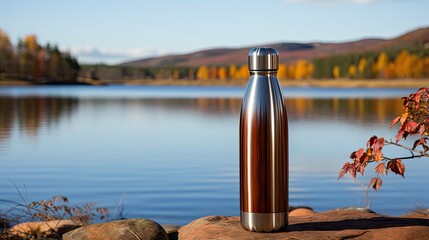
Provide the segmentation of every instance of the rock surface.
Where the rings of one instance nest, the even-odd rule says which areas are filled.
[[[54,221],[38,222],[27,222],[15,225],[6,232],[7,236],[17,236],[25,239],[29,239],[33,237],[38,238],[57,238],[66,232],[73,230],[82,226],[80,222],[69,220],[52,220]]]
[[[79,228],[67,233],[63,235],[63,240],[129,240],[134,240],[138,239],[145,240],[169,240],[168,236],[165,230],[157,223],[153,221],[145,219],[128,219],[126,220],[122,220],[90,225]]]
[[[415,213],[406,215],[402,217],[389,217],[381,215],[368,211],[363,211],[351,209],[342,209],[308,215],[289,217],[289,226],[286,231],[273,233],[262,233],[248,232],[241,227],[239,217],[211,216],[198,219],[179,229],[179,239],[187,240],[194,239],[232,239],[236,240],[245,239],[330,239],[375,239],[379,240],[386,239],[428,239],[429,235],[429,219],[427,215]]]
[[[317,214],[310,208],[295,208],[297,209],[290,210],[289,215],[290,216],[299,216],[310,215]]]
[[[161,224],[162,228],[163,227],[167,234],[169,238],[169,240],[174,240],[178,239],[178,231],[180,227],[179,225],[167,224]]]

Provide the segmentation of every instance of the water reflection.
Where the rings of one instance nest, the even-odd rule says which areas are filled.
[[[402,111],[402,101],[397,99],[366,99],[362,98],[340,99],[319,99],[297,98],[295,99],[287,99],[286,102],[288,109],[288,116],[292,119],[312,119],[315,121],[319,119],[341,119],[346,121],[361,122],[363,123],[368,122],[372,123],[376,122],[383,123],[390,120],[393,116],[399,115]]]
[[[62,117],[71,118],[73,111],[78,107],[78,100],[70,98],[58,98],[36,97],[17,98],[9,97],[0,97],[0,143],[7,141],[11,136],[11,132],[14,127],[19,128],[19,132],[29,136],[36,136],[41,128],[45,127],[48,128],[55,125]]]
[[[241,105],[241,99],[233,98],[217,98],[177,99],[89,99],[69,98],[47,97],[26,97],[22,98],[8,97],[0,97],[0,144],[8,142],[14,128],[20,133],[30,136],[36,136],[41,128],[50,128],[58,123],[61,119],[68,120],[72,119],[75,113],[82,105],[93,105],[95,109],[105,106],[109,106],[119,104],[123,108],[146,107],[160,109],[165,109],[171,111],[196,111],[203,115],[220,117],[225,116],[238,115]],[[401,113],[402,109],[402,104],[401,100],[395,99],[366,99],[362,98],[342,99],[327,99],[296,98],[285,100],[288,108],[289,121],[293,121],[303,119],[309,119],[315,122],[317,121],[338,119],[348,121],[374,124],[374,122],[383,123],[388,122],[392,117]]]
[[[113,98],[109,97],[33,95],[19,96],[0,96],[0,186],[2,199],[18,200],[12,182],[18,185],[26,184],[30,201],[44,199],[56,194],[64,195],[80,203],[90,201],[114,209],[114,200],[125,194],[127,217],[141,217],[153,219],[162,223],[184,224],[195,218],[206,215],[238,215],[238,117],[241,105],[241,98],[196,98],[172,97],[166,98],[130,97],[123,93]],[[387,124],[395,116],[401,113],[401,101],[396,99],[371,99],[358,97],[333,99],[325,98],[286,98],[290,127],[290,204],[295,205],[310,205],[320,212],[341,206],[362,205],[364,193],[357,189],[355,182],[346,179],[338,183],[336,178],[338,170],[351,152],[365,142],[370,134],[389,134]],[[380,203],[374,205],[375,209],[387,214],[399,214],[413,204],[405,194],[399,195],[394,187],[386,184],[378,198]],[[388,182],[410,184],[410,194],[423,202],[427,202],[424,167],[421,162],[417,168],[407,164],[407,182],[392,175]],[[396,201],[389,201],[394,194]]]

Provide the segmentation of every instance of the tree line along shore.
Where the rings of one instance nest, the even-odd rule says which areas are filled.
[[[47,44],[43,46],[38,43],[36,35],[26,35],[23,40],[19,40],[16,48],[12,45],[6,33],[0,30],[0,84],[4,85],[31,84],[133,84],[186,85],[243,85],[249,77],[248,65],[231,64],[227,65],[175,66],[149,66],[92,64],[93,65],[81,65],[76,58],[68,52],[60,51],[58,47]],[[429,45],[427,44],[397,47],[378,51],[337,55],[309,60],[302,59],[291,63],[280,63],[278,77],[284,85],[339,86],[378,86],[382,85],[403,86],[423,82],[429,78]]]

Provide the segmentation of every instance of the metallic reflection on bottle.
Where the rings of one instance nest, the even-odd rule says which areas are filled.
[[[287,114],[280,85],[276,76],[278,68],[278,51],[272,48],[252,48],[248,56],[250,77],[243,100],[240,118],[240,197],[241,223],[244,228],[250,231],[263,232],[277,231],[286,227],[288,223],[288,131]]]

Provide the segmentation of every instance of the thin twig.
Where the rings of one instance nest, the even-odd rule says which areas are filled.
[[[392,145],[400,147],[410,151],[411,152],[417,153],[420,155],[415,156],[413,153],[413,157],[406,157],[400,159],[403,159],[419,158],[422,157],[429,157],[429,152],[425,152],[415,149],[411,148],[401,144],[394,142],[385,140],[385,144],[390,145]]]

